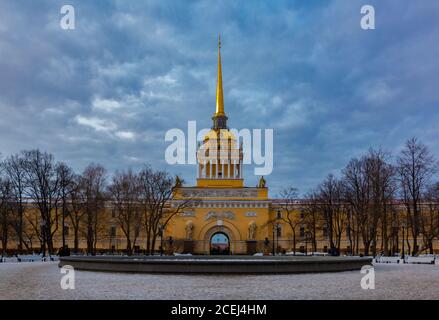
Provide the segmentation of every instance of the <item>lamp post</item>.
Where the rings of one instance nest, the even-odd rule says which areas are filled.
[[[275,223],[273,227],[273,255],[275,255],[277,250],[279,239],[278,231],[279,231],[281,227],[279,223]]]
[[[402,239],[402,258],[404,264],[405,262],[405,229],[406,225],[405,222],[402,222],[402,232],[403,230]]]
[[[160,256],[164,255],[163,254],[163,230],[164,232],[163,227],[162,225],[159,226],[160,240]]]
[[[308,230],[305,234],[305,254],[307,257],[307,251],[308,241],[310,240],[311,236],[309,231]]]
[[[394,256],[395,254],[395,252],[399,252],[399,245],[398,228],[398,224],[396,220],[393,220],[392,225],[392,254],[390,255]]]
[[[172,236],[169,236],[168,242],[169,246],[169,252],[172,256],[173,246],[172,248],[173,243],[173,239]]]
[[[45,221],[43,218],[40,223],[40,227],[41,237],[43,241],[42,242],[42,257],[45,258],[46,254],[46,232]]]
[[[273,237],[272,252],[273,256],[275,256],[275,236],[276,228],[274,224],[273,226]]]

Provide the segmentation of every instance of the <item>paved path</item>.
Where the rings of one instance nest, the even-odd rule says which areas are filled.
[[[360,284],[362,274],[358,271],[334,273],[286,275],[229,275],[225,276],[203,275],[165,275],[131,274],[76,271],[76,290],[61,290],[60,283],[62,275],[56,263],[51,262],[45,263],[36,262],[32,263],[0,263],[0,299],[381,299],[439,299],[439,265],[410,265],[380,264],[375,266],[376,290],[362,290]]]

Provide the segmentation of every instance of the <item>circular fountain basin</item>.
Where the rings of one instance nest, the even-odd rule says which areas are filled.
[[[59,267],[69,265],[78,270],[114,272],[157,273],[180,273],[223,274],[259,274],[282,273],[307,273],[336,272],[354,270],[359,270],[365,265],[370,265],[373,259],[366,257],[343,257],[289,256],[181,256],[76,256],[72,257],[60,257]]]

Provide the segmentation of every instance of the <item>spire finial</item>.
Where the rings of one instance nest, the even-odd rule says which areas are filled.
[[[222,81],[222,76],[221,55],[221,51],[220,53],[221,45],[221,39],[219,34],[218,37],[218,68],[216,96],[216,109],[215,116],[219,116],[217,115],[223,116],[225,115],[224,108],[223,94]]]

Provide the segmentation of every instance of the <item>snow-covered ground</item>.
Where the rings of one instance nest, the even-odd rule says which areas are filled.
[[[332,273],[285,275],[176,275],[130,274],[76,271],[76,290],[62,290],[60,286],[61,274],[56,262],[35,262],[31,263],[0,263],[0,299],[381,299],[439,299],[439,265],[415,265],[381,264],[375,265],[375,290],[363,290],[360,285],[361,278],[365,275],[357,271]]]

